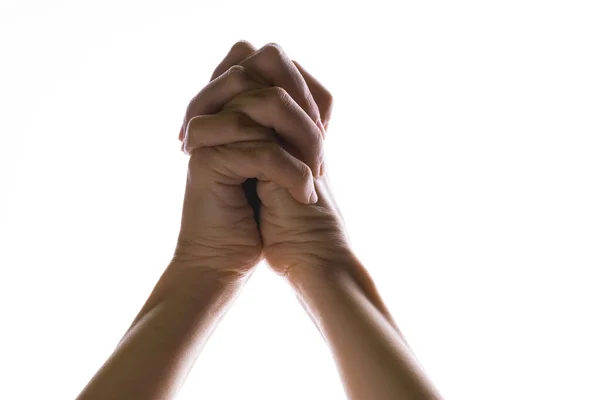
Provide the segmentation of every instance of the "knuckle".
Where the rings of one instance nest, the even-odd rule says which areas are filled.
[[[274,86],[270,88],[270,91],[272,95],[282,99],[288,96],[286,90],[279,86]]]
[[[247,75],[247,71],[245,67],[241,65],[237,64],[232,66],[231,66],[228,71],[229,76],[234,75],[238,75],[245,76]]]
[[[280,59],[284,58],[284,51],[282,47],[278,44],[273,42],[271,42],[262,47],[261,52],[269,57]]]
[[[277,144],[273,143],[265,143],[262,148],[261,157],[261,162],[265,165],[273,165],[278,163],[280,152],[280,148]]]
[[[249,42],[245,40],[238,40],[231,48],[232,51],[239,51],[250,52],[254,51],[254,49],[253,45]]]
[[[197,93],[191,98],[186,107],[185,116],[185,120],[190,120],[188,119],[194,116],[192,114],[193,110],[193,109],[199,97],[200,93]]]
[[[250,78],[248,72],[245,67],[239,65],[231,66],[227,72],[226,80],[227,78],[227,84],[234,87],[236,90],[241,91],[245,90],[248,86],[248,82]]]
[[[184,130],[185,135],[184,137],[189,139],[188,137],[190,133],[199,129],[199,125],[201,124],[201,118],[198,116],[193,116],[189,118],[189,119],[186,126],[185,125]]]
[[[199,144],[197,143],[202,136],[202,127],[203,119],[199,116],[195,116],[190,119],[187,124],[184,131],[184,152],[188,153]]]
[[[309,166],[303,163],[301,165],[301,170],[300,170],[302,181],[303,182],[310,181],[308,180],[312,179],[312,172]]]
[[[334,100],[332,93],[328,90],[324,88],[323,91],[322,97],[324,104],[326,108],[331,108],[333,104]]]
[[[278,86],[270,87],[268,92],[269,100],[272,104],[273,107],[280,108],[288,108],[293,100],[286,90]]]

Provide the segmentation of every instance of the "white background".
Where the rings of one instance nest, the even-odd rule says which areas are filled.
[[[274,41],[309,70],[334,94],[335,104],[326,150],[330,174],[357,253],[371,272],[385,300],[430,377],[448,399],[599,399],[600,345],[598,270],[600,266],[600,14],[592,1],[275,2],[271,3],[154,1],[1,1],[0,17],[0,399],[73,399],[114,349],[170,259],[178,230],[187,161],[176,138],[188,100],[207,83],[214,69],[237,39],[249,39],[257,48]],[[340,381],[325,344],[286,284],[262,265],[209,341],[178,399],[344,399]]]

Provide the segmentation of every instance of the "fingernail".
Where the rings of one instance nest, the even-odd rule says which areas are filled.
[[[322,175],[320,175],[321,170],[321,166],[320,164],[317,170],[313,170],[311,169],[312,174],[314,178],[318,178]]]
[[[319,117],[317,121],[317,124],[319,128],[321,131],[323,138],[325,139],[326,132],[321,120],[320,117]]]
[[[313,189],[309,200],[310,204],[314,204],[318,201],[318,197],[316,191]]]
[[[320,167],[320,176],[324,176],[326,171],[326,169],[325,162],[323,161]]]

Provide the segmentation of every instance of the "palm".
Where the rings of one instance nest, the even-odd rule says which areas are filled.
[[[249,265],[254,265],[260,257],[262,252],[261,237],[254,216],[253,209],[248,203],[244,190],[241,185],[224,185],[214,188],[212,201],[216,206],[211,211],[211,215],[205,216],[210,222],[209,226],[213,227],[214,240],[227,251],[232,252],[227,256],[232,258],[236,264]]]
[[[325,251],[329,253],[346,250],[349,246],[342,220],[333,200],[329,195],[325,179],[318,179],[315,184],[319,197],[319,202],[315,205],[307,205],[299,203],[291,197],[287,190],[269,182],[260,182],[258,189],[258,193],[263,204],[260,210],[260,231],[262,238],[265,257],[271,266],[279,273],[284,274],[291,264],[306,264],[305,257],[317,256]]]
[[[241,183],[234,184],[221,182],[216,178],[219,174],[209,167],[191,162],[184,202],[184,217],[182,221],[182,231],[179,242],[179,250],[186,255],[194,257],[198,255],[227,259],[232,268],[249,268],[258,262],[262,253],[261,239],[254,216],[253,210],[249,203]]]

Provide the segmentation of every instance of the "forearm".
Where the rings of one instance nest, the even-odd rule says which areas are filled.
[[[172,397],[182,384],[211,333],[245,281],[244,276],[214,272],[197,266],[187,266],[171,264],[163,274],[147,301],[111,356],[77,398],[81,400],[109,399],[167,399]]]
[[[386,310],[368,276],[358,261],[353,256],[344,263],[355,263],[355,265],[323,265],[318,268],[294,268],[289,271],[288,278],[303,305],[312,318],[331,349],[347,393],[350,399],[357,400],[376,399],[380,400],[425,399],[442,399],[428,381],[416,359]]]

